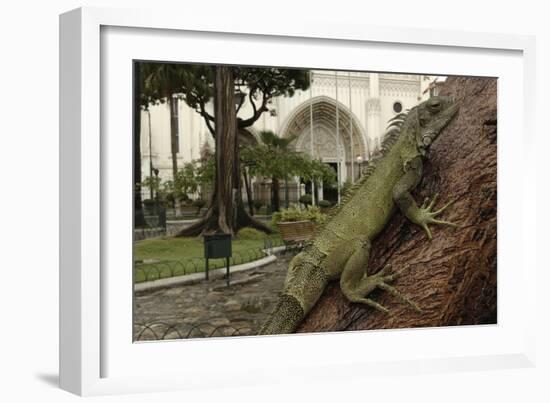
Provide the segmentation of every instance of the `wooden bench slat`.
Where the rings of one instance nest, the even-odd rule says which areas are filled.
[[[301,242],[309,240],[313,235],[315,228],[313,222],[309,221],[301,221],[297,222],[283,222],[277,224],[278,228],[284,242],[287,243]]]

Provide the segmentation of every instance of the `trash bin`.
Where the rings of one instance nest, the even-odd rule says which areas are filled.
[[[221,233],[217,233],[219,234],[204,235],[204,246],[205,268],[205,277],[207,281],[209,278],[209,259],[226,258],[226,275],[227,285],[229,286],[230,281],[229,262],[230,257],[232,257],[232,241],[231,234]]]

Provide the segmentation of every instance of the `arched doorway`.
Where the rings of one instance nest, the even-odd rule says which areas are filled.
[[[341,188],[347,180],[352,182],[359,177],[359,168],[356,162],[356,157],[368,155],[364,141],[365,133],[357,118],[345,105],[338,103],[338,108],[335,99],[325,96],[318,96],[299,105],[288,117],[281,131],[282,136],[296,135],[297,139],[294,144],[297,151],[303,152],[330,165],[337,173]],[[323,199],[336,202],[338,195],[337,187],[323,188],[316,191],[316,199]],[[306,192],[310,193],[311,185],[306,183]]]

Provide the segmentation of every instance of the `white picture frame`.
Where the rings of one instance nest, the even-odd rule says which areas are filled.
[[[526,279],[536,277],[535,244],[528,236],[536,234],[534,212],[529,192],[510,192],[509,183],[526,188],[535,188],[535,160],[526,157],[532,153],[534,128],[535,56],[534,38],[528,36],[376,27],[323,22],[274,25],[252,20],[244,29],[236,20],[195,20],[192,15],[156,10],[121,10],[97,8],[80,8],[60,16],[60,385],[64,389],[80,395],[128,393],[293,381],[298,374],[302,379],[340,379],[384,373],[388,374],[526,367],[534,365],[535,285]],[[345,52],[355,48],[362,52],[383,52],[383,57],[370,63],[370,69],[383,71],[401,55],[429,57],[442,51],[447,61],[433,58],[430,72],[415,57],[403,58],[396,70],[412,72],[491,75],[500,70],[499,81],[499,247],[499,324],[495,326],[335,333],[316,335],[235,338],[134,344],[127,334],[132,331],[125,312],[132,302],[123,298],[131,293],[131,283],[122,289],[127,274],[114,278],[106,269],[114,258],[124,261],[125,255],[114,250],[106,240],[118,234],[131,235],[131,220],[107,214],[116,199],[124,201],[131,188],[122,186],[127,171],[109,172],[111,154],[131,143],[131,132],[125,137],[106,136],[114,123],[124,130],[132,102],[127,100],[115,106],[118,122],[109,121],[115,109],[103,110],[131,87],[131,79],[105,82],[106,69],[112,68],[103,58],[111,56],[114,68],[121,66],[116,57],[126,58],[117,78],[126,71],[128,58],[164,60],[163,46],[152,47],[150,41],[171,43],[189,39],[189,53],[179,55],[187,61],[270,64],[278,46],[283,46],[306,67],[365,69],[364,62],[346,60]],[[221,41],[261,49],[271,46],[272,52],[258,50],[254,59],[232,59],[231,54],[200,48]],[[299,49],[312,44],[332,51],[337,56],[324,61],[318,48],[300,59]],[[359,348],[367,341],[371,345],[396,345],[391,353],[383,354]],[[156,372],[135,369],[135,359],[148,364],[156,362]],[[329,359],[318,353],[324,348],[338,348],[341,354]],[[132,36],[142,35],[140,49],[131,44]],[[512,158],[519,155],[524,162],[511,169]],[[462,61],[462,65],[449,66],[450,59]],[[515,270],[515,289],[508,270]],[[193,366],[193,376],[186,376],[189,366]],[[121,296],[121,302],[112,298],[113,293]],[[128,162],[123,156],[121,166]]]

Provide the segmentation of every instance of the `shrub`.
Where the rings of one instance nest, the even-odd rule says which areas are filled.
[[[191,199],[185,194],[186,195],[182,195],[180,199],[181,204],[185,206],[193,206],[194,202],[195,201]]]
[[[183,204],[187,204],[191,201],[189,197],[186,193],[182,193],[178,195],[178,201]]]
[[[309,194],[305,194],[301,196],[300,195],[299,202],[305,205],[306,206],[308,206],[312,204],[312,196]]]
[[[249,227],[245,227],[245,228],[240,229],[237,234],[237,238],[239,239],[248,240],[260,240],[264,239],[266,235],[262,232],[254,228]]]
[[[167,207],[171,207],[172,209],[175,205],[175,201],[173,193],[167,193],[164,195],[164,199],[163,204]]]
[[[193,206],[197,208],[197,214],[199,214],[201,209],[206,205],[206,201],[205,201],[202,199],[197,199],[193,201]]]
[[[323,208],[327,208],[331,207],[332,203],[330,201],[326,200],[320,200],[318,203],[319,207]]]
[[[142,201],[144,206],[145,212],[148,214],[152,214],[154,213],[155,205],[155,200],[151,199],[146,199]]]
[[[259,211],[263,205],[263,202],[260,200],[254,200],[253,203],[254,209],[257,211]]]
[[[287,209],[283,209],[273,214],[272,219],[273,224],[280,222],[292,222],[308,220],[320,225],[322,223],[326,220],[326,214],[322,213],[319,207],[315,206],[309,206],[304,209],[299,209],[296,205]]]

